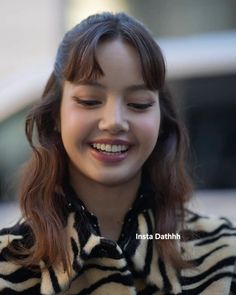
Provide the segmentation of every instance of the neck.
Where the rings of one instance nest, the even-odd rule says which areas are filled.
[[[122,222],[125,215],[132,205],[137,195],[138,189],[140,184],[141,176],[141,172],[128,181],[121,184],[113,185],[105,185],[94,181],[79,173],[71,173],[71,183],[76,193],[86,206],[88,210],[96,216],[100,222],[108,218],[109,219],[118,222]]]

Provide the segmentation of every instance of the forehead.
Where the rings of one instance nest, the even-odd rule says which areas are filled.
[[[96,50],[96,59],[104,74],[98,79],[102,81],[104,80],[117,83],[121,82],[123,85],[126,81],[126,84],[132,84],[143,83],[142,70],[140,58],[138,53],[135,48],[127,43],[120,39],[116,39],[111,41],[104,41],[99,44]]]

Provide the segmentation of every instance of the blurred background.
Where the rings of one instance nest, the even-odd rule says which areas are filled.
[[[117,12],[122,11],[126,12],[142,21],[154,34],[163,51],[167,65],[168,83],[176,102],[178,108],[188,128],[191,142],[191,156],[189,160],[189,167],[194,179],[195,189],[194,198],[190,205],[200,211],[209,214],[224,215],[236,220],[236,83],[236,0],[144,0],[49,0],[34,1],[30,0],[15,1],[11,0],[0,0],[0,34],[1,38],[0,55],[0,226],[16,219],[20,215],[16,202],[16,195],[17,177],[21,166],[31,154],[24,135],[24,122],[25,116],[30,107],[39,99],[47,79],[53,68],[54,59],[58,45],[66,31],[89,15],[97,12],[108,11]]]

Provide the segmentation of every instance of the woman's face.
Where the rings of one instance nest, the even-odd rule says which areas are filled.
[[[110,186],[118,185],[140,176],[142,166],[153,150],[159,134],[160,116],[158,93],[147,89],[142,76],[140,59],[134,48],[120,40],[116,39],[112,41],[105,41],[99,44],[96,55],[99,64],[104,74],[99,79],[76,84],[65,81],[60,112],[60,127],[62,140],[70,162],[70,172],[73,179],[88,179],[101,184]]]

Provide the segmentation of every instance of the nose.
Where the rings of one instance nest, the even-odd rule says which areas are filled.
[[[98,126],[101,131],[107,131],[112,134],[116,134],[122,132],[126,132],[129,130],[129,126],[125,113],[124,107],[120,101],[115,99],[110,101],[104,106],[101,118],[99,122],[99,126]]]

